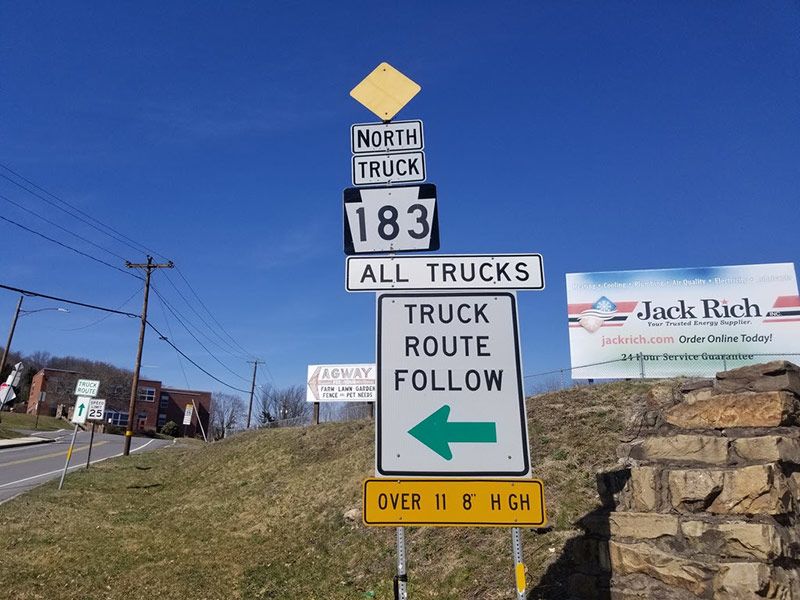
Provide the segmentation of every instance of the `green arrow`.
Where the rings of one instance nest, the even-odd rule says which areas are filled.
[[[449,444],[454,442],[477,443],[497,443],[496,422],[448,422],[450,410],[449,405],[444,405],[408,431],[413,437],[447,460],[452,460],[452,453]]]
[[[78,416],[82,416],[83,411],[85,407],[85,404],[80,404],[79,407]]]

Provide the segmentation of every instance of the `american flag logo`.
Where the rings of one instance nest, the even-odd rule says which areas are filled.
[[[796,322],[800,321],[800,296],[782,296],[777,298],[772,308],[767,314],[763,322],[768,323]]]
[[[622,326],[639,302],[614,302],[606,296],[602,296],[593,303],[573,304],[568,305],[568,318],[570,327],[581,327],[592,334],[603,326]]]

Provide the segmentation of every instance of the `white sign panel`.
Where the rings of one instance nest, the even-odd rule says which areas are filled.
[[[89,404],[92,399],[91,397],[77,397],[71,421],[74,424],[83,424],[86,422],[88,415]]]
[[[191,425],[192,418],[193,414],[193,405],[188,403],[185,407],[185,411],[182,424],[186,426]]]
[[[87,420],[94,421],[102,421],[104,417],[106,403],[106,399],[91,399],[88,406]]]
[[[353,154],[402,152],[424,149],[423,126],[422,121],[418,120],[396,121],[388,123],[375,123],[355,124],[351,126],[351,149]]]
[[[348,257],[346,264],[346,289],[353,292],[359,291],[450,289],[540,290],[544,289],[544,275],[542,257],[538,254],[502,254],[498,255],[438,255],[383,257],[378,256],[362,257]]]
[[[0,408],[6,403],[11,403],[16,397],[13,387],[7,383],[2,383],[0,386]]]
[[[800,352],[800,299],[793,263],[736,266],[566,274],[572,378],[614,378],[639,377],[642,370],[645,377],[712,376],[717,372],[759,362],[793,358],[785,355]]]
[[[355,155],[352,159],[352,181],[355,186],[425,181],[426,177],[425,158],[423,151],[370,155]]]
[[[309,365],[307,383],[306,398],[307,402],[344,402],[348,401],[365,402],[371,402],[376,400],[376,371],[375,364],[347,364],[343,365]]]
[[[349,188],[344,191],[344,230],[346,254],[435,250],[439,249],[439,233],[435,186],[431,184],[373,188]]]
[[[529,475],[529,453],[519,352],[516,300],[514,293],[503,292],[466,294],[442,293],[416,294],[379,294],[377,302],[378,335],[377,344],[378,385],[376,466],[378,474],[384,476],[500,476],[523,477]]]
[[[99,389],[100,381],[92,380],[79,379],[76,384],[76,388],[74,394],[78,396],[84,396],[95,397],[97,394]]]

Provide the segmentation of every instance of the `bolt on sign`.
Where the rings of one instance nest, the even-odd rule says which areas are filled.
[[[373,71],[351,90],[350,95],[382,120],[389,121],[422,89],[419,85],[386,62],[382,62]]]
[[[369,526],[428,526],[543,527],[547,523],[542,481],[533,479],[399,479],[373,478],[365,480],[363,490],[363,522]]]
[[[375,364],[347,364],[343,365],[308,365],[308,372],[306,398],[307,402],[341,402],[345,401],[366,402],[374,402],[376,395],[376,369]]]
[[[97,394],[99,389],[100,381],[94,380],[79,379],[76,384],[76,387],[74,393],[77,396],[82,396],[95,397]]]
[[[471,293],[379,294],[377,301],[378,335],[377,340],[378,390],[376,436],[376,470],[381,476],[442,476],[525,477],[530,473],[528,441],[519,353],[516,296],[508,292],[475,292]]]

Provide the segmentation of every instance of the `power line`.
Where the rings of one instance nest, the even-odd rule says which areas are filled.
[[[82,307],[139,319],[141,315],[120,310],[87,303],[16,287],[0,284],[0,289],[11,291],[30,297],[37,297]],[[212,374],[187,355],[177,346],[166,337],[151,323],[147,320],[146,324],[164,341],[190,363],[213,380],[233,390],[244,393],[249,393],[249,390],[242,389],[228,383]]]
[[[159,301],[161,304],[161,312],[168,330],[170,337],[173,337],[173,333],[171,327],[163,302],[159,296]],[[191,387],[189,383],[185,368],[180,356],[179,354],[177,357],[179,365],[183,374],[187,389]]]
[[[49,241],[96,262],[141,280],[141,277],[134,274],[112,264],[55,239],[38,232],[0,214],[0,219],[1,219],[26,231]]]
[[[95,326],[109,318],[112,313],[108,313],[96,321],[79,327],[71,328],[62,328],[59,330],[68,332],[81,330],[89,328]],[[143,286],[135,291],[122,303],[116,309],[120,309],[127,304],[136,296],[143,290]]]

